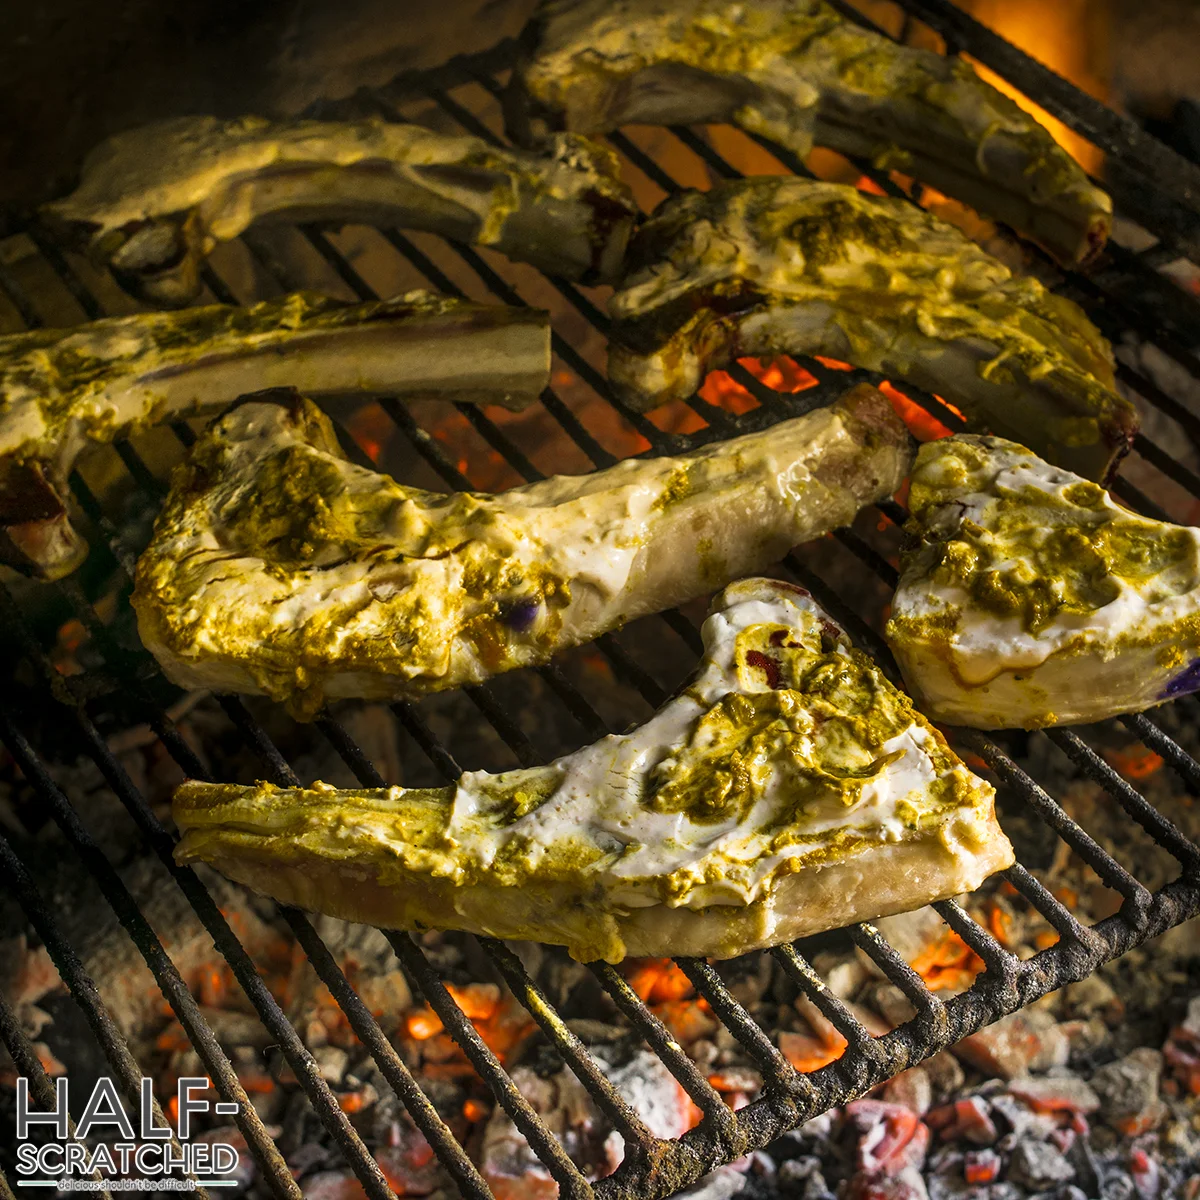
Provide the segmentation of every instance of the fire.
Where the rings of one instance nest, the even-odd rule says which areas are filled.
[[[1089,0],[1060,0],[1052,5],[1040,0],[964,0],[963,6],[986,25],[1077,86],[1101,100],[1107,99],[1108,88],[1104,78],[1108,54],[1107,33],[1100,6]],[[1103,153],[980,63],[971,61],[982,78],[1009,96],[1034,117],[1089,173],[1098,173],[1103,161]]]
[[[738,364],[750,372],[765,385],[779,392],[794,393],[816,386],[819,380],[788,356],[764,360],[747,357],[738,360]],[[726,411],[738,414],[756,407],[758,402],[747,389],[737,382],[724,370],[713,370],[697,393],[702,399]]]

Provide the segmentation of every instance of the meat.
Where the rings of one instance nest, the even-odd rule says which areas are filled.
[[[410,697],[480,681],[509,669],[545,663],[555,652],[764,568],[794,546],[849,522],[863,505],[894,493],[912,462],[909,436],[883,396],[863,387],[832,407],[682,456],[630,460],[585,476],[555,477],[497,495],[428,493],[346,462],[321,411],[293,393],[245,403],[211,425],[176,476],[149,546],[139,562],[133,601],[143,642],[180,686],[266,694],[309,718],[329,699]]]
[[[186,782],[175,794],[172,814],[183,835],[175,856],[182,863],[202,861],[282,902],[388,928],[447,928],[561,944],[577,959],[616,962],[628,955],[691,955],[724,958],[968,891],[1013,861],[1012,849],[995,819],[992,787],[961,764],[938,733],[801,589],[775,580],[748,578],[720,594],[703,629],[705,654],[692,684],[634,732],[601,740],[548,765],[500,773],[468,772],[451,788],[341,791],[319,783],[306,790]]]
[[[182,116],[119,134],[100,145],[84,163],[81,185],[70,195],[43,208],[45,221],[109,266],[130,293],[157,304],[182,306],[198,295],[200,266],[216,244],[233,239],[257,221],[343,221],[408,227],[490,247],[556,275],[588,281],[609,278],[619,270],[635,211],[630,193],[615,177],[616,161],[612,153],[573,134],[554,139],[546,155],[498,149],[475,137],[441,135],[414,125],[368,120],[352,123]]]
[[[541,310],[483,306],[415,291],[392,300],[350,305],[305,292],[244,308],[217,306],[105,319],[75,328],[41,330],[0,338],[0,561],[41,578],[56,579],[72,572],[88,552],[69,515],[67,479],[79,454],[91,443],[108,443],[168,419],[216,409],[248,391],[289,383],[317,395],[387,391],[522,408],[535,400],[550,380],[549,316]]]
[[[844,19],[822,0],[769,0],[732,4],[724,0],[545,0],[525,34],[526,58],[518,69],[509,106],[511,131],[528,139],[535,132],[529,115],[548,114],[552,125],[586,134],[606,132],[628,123],[731,122],[805,157],[816,144],[870,160],[877,168],[899,170],[1002,221],[1042,245],[1064,264],[1084,264],[1104,246],[1111,224],[1112,201],[1038,123],[960,59],[902,46]]]
[[[820,354],[889,374],[945,397],[965,413],[974,426],[1019,439],[1047,458],[1092,479],[1105,479],[1130,444],[1137,425],[1135,408],[1115,391],[1110,346],[1074,304],[1050,293],[1034,278],[1019,278],[952,227],[905,201],[865,194],[852,187],[793,178],[766,177],[722,184],[707,192],[688,192],[664,202],[640,232],[633,252],[637,266],[609,302],[614,322],[608,370],[613,385],[633,406],[644,409],[693,393],[709,371],[743,355]]]
[[[919,454],[910,492],[912,517],[887,635],[911,692],[932,719],[989,729],[1085,723],[1140,710],[1200,687],[1200,531],[1141,517],[1115,504],[1099,486],[1044,462],[1023,447],[999,438],[960,436],[925,444]]]

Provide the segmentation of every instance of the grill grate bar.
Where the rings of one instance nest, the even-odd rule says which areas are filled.
[[[315,718],[314,722],[364,788],[384,788],[388,786],[387,782],[341,724],[327,715],[322,715]]]
[[[1143,914],[1150,898],[1148,890],[1098,844],[1041,786],[1018,766],[995,742],[974,730],[958,730],[955,737],[961,744],[981,757],[1003,782],[1007,785],[1094,870],[1106,884],[1121,894],[1132,912]]]
[[[503,977],[510,990],[535,1020],[553,1046],[609,1117],[617,1131],[645,1157],[649,1158],[659,1141],[650,1131],[641,1118],[610,1082],[575,1034],[563,1022],[543,992],[529,975],[521,961],[502,941],[487,937],[478,937],[479,941],[488,957]]]
[[[793,945],[784,945],[771,951],[788,976],[795,982],[820,1013],[847,1042],[849,1048],[871,1057],[877,1056],[879,1049],[866,1027],[827,986],[806,958],[797,951]]]
[[[223,1100],[237,1103],[236,1122],[258,1164],[278,1195],[299,1196],[286,1164],[246,1094],[232,1066],[170,957],[120,878],[22,734],[17,730],[8,711],[0,711],[0,737],[34,788],[50,808],[53,817],[97,883],[110,906],[150,968],[159,987],[188,1036]]]
[[[284,909],[288,922],[322,982],[328,987],[339,1007],[347,1017],[358,1039],[369,1051],[384,1077],[465,1197],[492,1200],[492,1191],[380,1027],[354,989],[309,920],[295,909]]]
[[[65,938],[28,871],[4,834],[0,832],[0,879],[20,905],[48,952],[63,982],[82,1011],[114,1074],[116,1083],[126,1102],[135,1109],[140,1109],[141,1071],[122,1034],[107,1009],[96,985]],[[155,1125],[160,1127],[167,1124],[157,1098],[152,1098],[151,1107]],[[183,1152],[173,1132],[169,1140],[173,1151],[178,1155]],[[294,1190],[281,1190],[278,1194],[300,1197],[301,1193],[292,1183]],[[7,715],[0,715],[0,724],[7,730]],[[208,1196],[204,1189],[196,1188],[197,1195]]]
[[[1200,764],[1170,737],[1152,720],[1145,713],[1124,716],[1120,719],[1145,745],[1163,757],[1192,788],[1200,789]]]
[[[944,1005],[929,989],[922,978],[896,950],[881,935],[876,927],[866,922],[849,927],[850,937],[854,942],[904,995],[912,1004],[921,1018],[934,1024],[945,1023]]]
[[[44,1111],[54,1110],[57,1106],[56,1089],[40,1060],[19,1019],[2,994],[0,994],[0,1040],[8,1052],[19,1075],[27,1078],[30,1098]],[[97,1168],[89,1176],[100,1185],[99,1194],[106,1200],[113,1200],[100,1172]],[[77,1137],[75,1122],[68,1111],[66,1123],[69,1137],[73,1139]]]
[[[591,1186],[506,1073],[496,1057],[451,995],[411,935],[400,931],[384,931],[402,967],[416,985],[451,1036],[464,1052],[472,1065],[559,1185],[561,1195],[582,1200],[588,1200],[593,1194]]]
[[[1168,820],[1073,731],[1069,729],[1052,729],[1045,731],[1050,740],[1067,754],[1084,773],[1101,785],[1142,828],[1185,867],[1195,871],[1200,864],[1200,848]]]
[[[634,991],[625,978],[610,964],[599,961],[587,965],[630,1024],[645,1040],[652,1050],[664,1063],[703,1114],[705,1124],[718,1131],[724,1145],[731,1148],[737,1144],[736,1121],[726,1102],[686,1055],[663,1023]]]
[[[713,1011],[753,1059],[767,1082],[786,1092],[807,1099],[811,1098],[811,1086],[786,1059],[758,1024],[728,990],[714,967],[703,959],[678,956],[675,960],[694,987],[697,993],[705,999]]]

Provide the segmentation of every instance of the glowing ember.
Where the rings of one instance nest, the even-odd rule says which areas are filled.
[[[1163,758],[1140,743],[1134,744],[1121,750],[1104,749],[1103,756],[1110,766],[1126,778],[1135,781],[1141,781],[1155,774],[1163,765]]]
[[[910,431],[917,440],[923,442],[948,436],[953,432],[950,428],[931,414],[923,407],[898,389],[889,381],[883,381],[880,385],[880,390],[891,402],[898,415],[904,420]],[[942,401],[950,411],[960,416],[962,415],[954,406]]]
[[[910,965],[923,979],[931,991],[946,990],[962,991],[969,987],[977,974],[984,969],[984,963],[954,931],[948,929],[941,939],[922,950]]]
[[[639,998],[651,1005],[662,1002],[682,1000],[694,994],[692,985],[680,968],[671,959],[646,959],[635,961],[627,976],[628,983]]]
[[[816,1071],[841,1057],[848,1044],[845,1038],[835,1031],[821,1035],[784,1031],[779,1034],[779,1049],[796,1070],[805,1073]]]
[[[818,380],[790,357],[778,357],[773,359],[741,358],[738,363],[766,386],[778,392],[793,393],[817,386]],[[734,381],[726,371],[716,370],[710,373],[697,394],[705,401],[728,412],[741,413],[757,407],[758,402],[745,387]]]
[[[533,1023],[521,1007],[500,991],[498,985],[487,983],[473,983],[460,987],[448,984],[446,989],[471,1022],[483,1041],[502,1060],[533,1028]],[[457,1044],[443,1030],[441,1019],[428,1006],[409,1012],[404,1019],[404,1027],[409,1037],[423,1044],[424,1069],[427,1074],[445,1077],[467,1077],[473,1072]]]

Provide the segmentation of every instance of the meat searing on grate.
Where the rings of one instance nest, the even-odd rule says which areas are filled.
[[[584,134],[604,133],[629,123],[686,124],[730,122],[806,157],[816,143],[870,161],[879,169],[903,172],[1000,220],[1047,248],[1063,264],[1078,265],[1094,257],[1106,243],[1111,224],[1112,201],[1040,124],[958,58],[901,45],[845,19],[823,0],[755,0],[751,4],[718,0],[545,0],[523,36],[525,51],[508,98],[510,130],[521,140],[533,140],[533,117],[546,113],[551,124]]]
[[[118,134],[96,148],[84,164],[81,183],[73,193],[42,208],[46,223],[109,267],[132,294],[159,304],[186,305],[199,293],[202,262],[218,243],[229,241],[256,223],[275,221],[334,221],[418,229],[489,247],[555,275],[591,281],[617,275],[636,212],[629,190],[617,179],[613,152],[576,135],[560,135],[540,154],[494,147],[477,137],[442,135],[415,125],[371,119],[356,122],[272,121],[261,118],[179,117]]]
[[[642,410],[693,393],[710,370],[743,356],[818,354],[891,375],[946,398],[975,426],[1018,439],[1046,457],[1093,479],[1106,479],[1131,443],[1138,421],[1134,406],[1115,391],[1111,347],[1076,305],[1049,292],[1037,279],[1018,277],[954,228],[906,201],[869,195],[849,186],[785,177],[765,177],[717,185],[708,192],[687,192],[666,201],[639,232],[633,250],[634,268],[609,302],[614,323],[609,358],[610,383],[630,404]]]
[[[176,852],[179,862],[206,861],[233,878],[287,903],[386,928],[448,928],[565,945],[576,959],[619,961],[627,955],[732,956],[969,891],[1014,860],[1012,848],[995,820],[993,788],[960,763],[941,736],[801,589],[775,580],[748,578],[720,594],[703,629],[705,655],[691,684],[636,731],[606,738],[546,766],[499,773],[469,772],[448,788],[352,790],[185,783],[174,796],[173,815],[183,835]]]
[[[299,293],[247,307],[207,306],[176,313],[148,313],[104,319],[73,328],[38,330],[0,338],[0,561],[47,580],[68,575],[86,557],[87,545],[72,524],[68,508],[68,478],[80,453],[92,444],[110,443],[170,419],[215,411],[247,391],[292,384],[315,396],[383,392],[522,408],[536,400],[550,380],[550,330],[544,310],[481,305],[419,291],[388,300],[350,305],[314,294]]]
[[[850,522],[862,506],[895,493],[912,462],[911,438],[884,396],[863,386],[828,408],[683,455],[629,460],[588,475],[555,477],[498,494],[426,492],[346,461],[321,410],[292,392],[279,403],[246,402],[212,424],[178,470],[148,547],[139,561],[134,599],[142,640],[179,685],[269,695],[309,718],[330,698],[395,699],[476,683],[507,670],[546,663],[554,653],[768,567],[795,546]]]
[[[1200,688],[1200,530],[1143,517],[1118,505],[1097,485],[1041,460],[1024,447],[997,437],[958,436],[929,443],[920,450],[910,489],[911,516],[887,635],[910,689],[933,719],[988,729],[1087,723],[1139,710]]]

